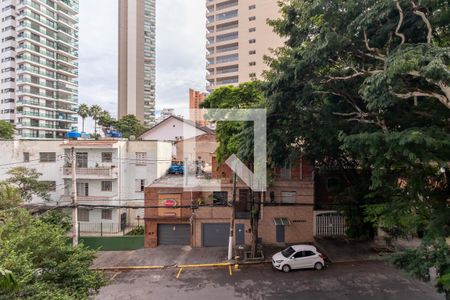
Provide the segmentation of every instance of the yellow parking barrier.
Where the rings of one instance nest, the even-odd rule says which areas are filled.
[[[177,274],[176,278],[178,279],[183,269],[184,268],[180,268],[178,273]]]

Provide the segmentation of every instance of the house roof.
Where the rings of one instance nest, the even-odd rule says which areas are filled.
[[[197,129],[209,134],[215,134],[215,131],[205,126],[200,126],[196,123],[193,121],[188,119],[184,119],[180,117],[171,115],[173,116],[171,116],[165,119],[161,122],[157,124],[153,127],[149,129],[142,134],[140,135],[138,139],[140,139],[145,135],[152,131],[161,126],[169,120],[171,119],[175,119],[179,121],[189,125],[193,127],[197,128]]]

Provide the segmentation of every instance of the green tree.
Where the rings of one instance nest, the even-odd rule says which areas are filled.
[[[0,140],[9,140],[13,139],[14,135],[14,129],[13,125],[9,122],[2,120],[0,120]]]
[[[113,119],[108,111],[102,111],[99,118],[98,123],[101,126],[104,133],[109,130],[116,125],[116,121]]]
[[[20,191],[16,188],[6,182],[0,182],[0,210],[5,210],[17,207],[22,203],[22,197]]]
[[[47,183],[39,181],[39,177],[43,175],[35,170],[37,169],[30,169],[23,167],[16,167],[11,169],[6,173],[10,176],[6,181],[11,184],[18,189],[22,199],[26,201],[31,201],[34,194],[35,195],[47,201],[50,201],[49,186]]]
[[[277,32],[286,39],[286,46],[277,51],[277,58],[269,61],[271,68],[267,75],[270,149],[273,158],[279,161],[291,153],[304,153],[314,161],[319,168],[358,169],[368,175],[370,180],[366,192],[358,190],[357,195],[364,195],[360,202],[351,201],[359,206],[358,213],[353,216],[382,228],[394,236],[416,235],[418,231],[423,233],[428,244],[441,244],[450,233],[450,220],[448,170],[450,153],[449,66],[450,62],[449,7],[447,0],[400,1],[382,0],[357,1],[298,0],[283,4],[281,19],[271,22]],[[442,279],[446,276],[449,264],[444,260],[432,260]],[[417,255],[416,267],[426,259]],[[351,186],[359,181],[349,180]],[[407,264],[414,260],[405,260]]]
[[[94,121],[94,134],[96,138],[97,136],[97,123],[103,111],[103,109],[98,105],[92,105],[89,110],[89,115]]]
[[[77,113],[82,119],[82,132],[85,132],[85,119],[90,116],[90,111],[89,106],[85,104],[80,104],[82,105],[79,105]]]
[[[139,136],[146,131],[146,129],[142,123],[138,120],[136,116],[132,115],[126,115],[119,119],[115,125],[116,129],[120,132],[121,132],[124,138],[128,138],[132,136],[138,137]]]
[[[0,299],[87,299],[98,291],[101,286],[106,283],[102,274],[89,270],[95,256],[95,251],[88,250],[82,245],[73,248],[67,241],[67,232],[63,227],[46,222],[41,218],[34,218],[25,211],[19,209],[22,218],[10,217],[0,228],[0,269],[10,270],[16,279],[17,285],[15,289],[0,290]]]

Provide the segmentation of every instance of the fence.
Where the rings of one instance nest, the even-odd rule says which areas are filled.
[[[120,235],[120,234],[124,235],[127,230],[126,226],[121,226],[121,224],[117,223],[108,223],[104,222],[98,223],[92,223],[80,222],[79,225],[79,229],[80,235],[89,235],[87,236],[97,235],[101,236],[106,235]]]
[[[345,221],[345,217],[341,215],[336,212],[328,212],[326,213],[322,213],[315,215],[315,236],[327,237],[328,236],[345,236],[347,228]]]

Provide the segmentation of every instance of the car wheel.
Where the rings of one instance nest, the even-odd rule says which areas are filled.
[[[291,268],[289,265],[284,265],[282,268],[283,272],[287,273],[290,272]]]
[[[314,266],[315,269],[318,270],[322,270],[323,268],[323,264],[319,262],[317,262]]]

